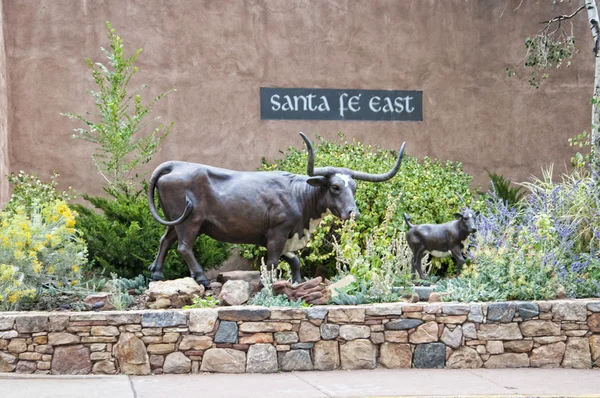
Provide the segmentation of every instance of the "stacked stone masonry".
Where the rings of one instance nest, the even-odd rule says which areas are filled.
[[[77,313],[0,313],[0,372],[56,374],[145,374],[215,372],[228,373],[268,373],[277,371],[392,368],[482,368],[531,367],[595,368],[600,367],[600,299],[544,302],[456,303],[407,304],[401,303],[355,306],[320,306],[300,309],[252,307],[224,307],[215,309]]]

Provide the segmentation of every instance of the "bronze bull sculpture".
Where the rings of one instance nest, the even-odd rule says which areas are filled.
[[[169,248],[178,240],[177,249],[189,267],[192,276],[198,284],[210,285],[206,275],[193,254],[193,244],[199,234],[204,234],[217,240],[237,244],[252,244],[267,247],[267,266],[271,269],[277,266],[281,256],[290,265],[294,282],[301,281],[300,262],[294,252],[303,248],[323,216],[329,212],[343,220],[360,215],[354,200],[356,185],[355,180],[381,182],[392,178],[399,170],[404,152],[405,142],[401,148],[395,165],[389,172],[376,175],[335,167],[314,168],[314,154],[311,142],[304,134],[300,133],[307,146],[308,153],[307,176],[277,171],[262,171],[255,172],[235,171],[193,163],[174,161],[165,162],[156,168],[149,181],[148,196],[150,211],[157,221],[167,226],[166,232],[161,239],[158,253],[150,269],[154,280],[164,280],[163,263]],[[168,220],[161,219],[154,206],[154,194],[156,188],[159,203]]]

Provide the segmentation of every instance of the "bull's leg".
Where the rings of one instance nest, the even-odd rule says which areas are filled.
[[[457,276],[460,275],[462,265],[466,263],[466,260],[462,254],[460,247],[452,250],[451,251],[452,256],[455,261],[457,270]]]
[[[290,252],[283,254],[282,258],[290,265],[292,274],[292,281],[295,283],[300,283],[302,279],[300,271],[300,263],[299,259],[294,253]]]
[[[268,270],[270,271],[277,268],[279,262],[279,258],[281,257],[286,242],[286,238],[281,239],[282,234],[272,231],[267,234],[267,240],[266,244],[267,252],[267,260],[266,265]]]
[[[413,255],[412,268],[412,275],[415,275],[415,270],[418,274],[420,279],[424,279],[423,270],[422,272],[421,266],[421,262],[424,255],[425,250],[423,248],[419,248]]]
[[[152,279],[156,281],[157,280],[164,280],[163,265],[164,261],[169,249],[174,243],[177,239],[177,235],[173,226],[169,226],[164,234],[160,240],[159,250],[157,255],[153,263],[149,266],[149,270],[152,271]]]
[[[201,223],[195,222],[187,222],[176,227],[177,233],[179,240],[177,249],[187,264],[194,279],[198,284],[201,284],[208,288],[210,283],[203,269],[199,264],[196,259],[193,252],[193,246],[201,227]]]

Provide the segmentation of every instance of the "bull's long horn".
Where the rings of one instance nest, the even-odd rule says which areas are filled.
[[[395,176],[398,171],[400,167],[403,156],[406,142],[404,142],[401,147],[397,161],[395,165],[389,172],[382,174],[371,174],[362,172],[352,171],[352,176],[355,180],[359,180],[371,182],[381,182],[386,181],[390,179]]]
[[[300,135],[304,141],[307,147],[308,154],[307,171],[307,175],[309,176],[313,176],[314,174],[314,153],[311,141],[306,137],[306,135],[301,132],[300,131]]]

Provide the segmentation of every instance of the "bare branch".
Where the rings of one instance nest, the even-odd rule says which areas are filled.
[[[570,19],[577,15],[578,13],[584,9],[585,9],[585,5],[582,5],[582,6],[571,14],[569,15],[560,15],[553,18],[547,21],[543,21],[539,23],[542,24],[547,24],[549,25],[554,22],[559,22],[565,20]]]

